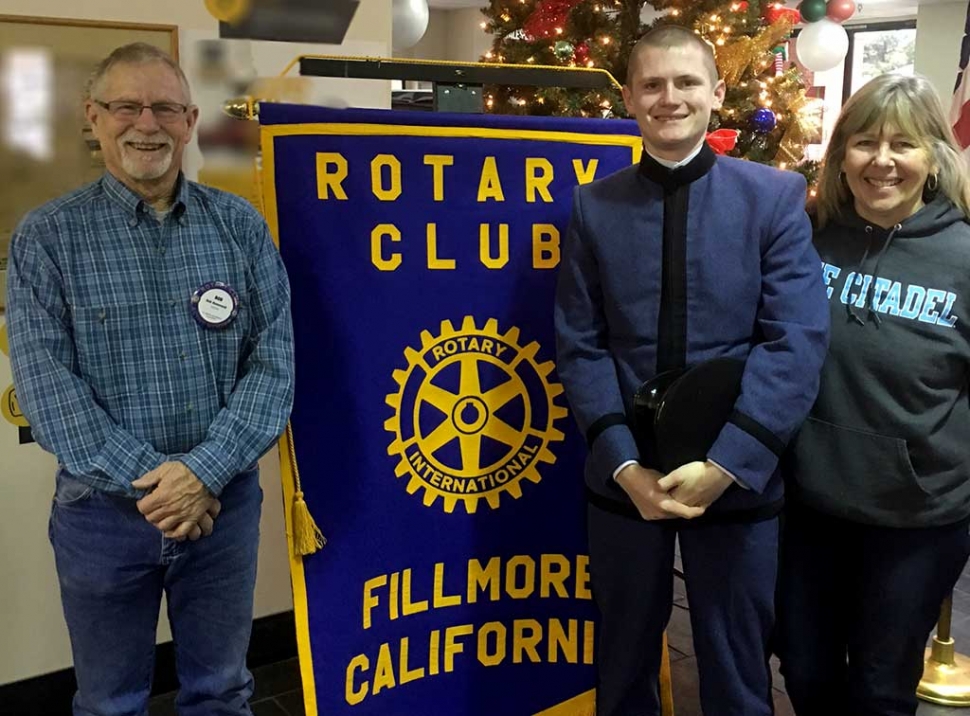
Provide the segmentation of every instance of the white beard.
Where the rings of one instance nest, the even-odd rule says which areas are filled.
[[[117,140],[123,171],[134,179],[143,181],[158,179],[166,173],[171,166],[173,155],[173,143],[170,137],[164,136],[158,138],[142,136],[136,132],[127,132]],[[148,157],[142,156],[139,150],[126,146],[129,141],[139,141],[149,143],[164,143],[168,146]]]

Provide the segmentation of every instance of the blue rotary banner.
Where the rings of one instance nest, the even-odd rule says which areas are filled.
[[[291,561],[307,714],[574,716],[593,713],[595,612],[590,593],[582,471],[585,448],[571,418],[555,371],[552,308],[556,274],[574,187],[638,161],[641,141],[633,122],[427,114],[263,104],[264,207],[292,281],[298,387],[292,422],[295,463],[308,507],[330,542],[318,553]]]

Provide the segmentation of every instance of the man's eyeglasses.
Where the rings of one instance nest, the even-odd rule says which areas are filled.
[[[169,102],[161,102],[148,105],[142,105],[136,102],[122,101],[105,102],[98,100],[92,100],[98,105],[105,108],[114,118],[124,120],[136,120],[145,108],[150,109],[157,120],[162,123],[177,121],[187,110],[189,105]]]

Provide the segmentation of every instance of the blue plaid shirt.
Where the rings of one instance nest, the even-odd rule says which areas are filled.
[[[55,455],[67,473],[100,490],[134,497],[140,494],[129,483],[169,460],[180,460],[217,496],[233,476],[252,466],[283,432],[292,406],[294,378],[289,283],[263,218],[242,198],[181,179],[171,212],[160,221],[151,207],[108,173],[100,180],[28,213],[14,233],[9,256],[7,310],[11,362],[18,399],[38,444]],[[239,311],[233,322],[223,329],[204,328],[193,317],[191,297],[201,286],[214,280],[228,284],[239,296]]]

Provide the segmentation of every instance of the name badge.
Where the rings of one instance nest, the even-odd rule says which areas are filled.
[[[234,321],[238,313],[239,305],[239,298],[235,291],[227,284],[217,281],[213,281],[205,284],[196,290],[191,297],[191,305],[193,316],[202,327],[209,329],[221,329],[226,327]]]

